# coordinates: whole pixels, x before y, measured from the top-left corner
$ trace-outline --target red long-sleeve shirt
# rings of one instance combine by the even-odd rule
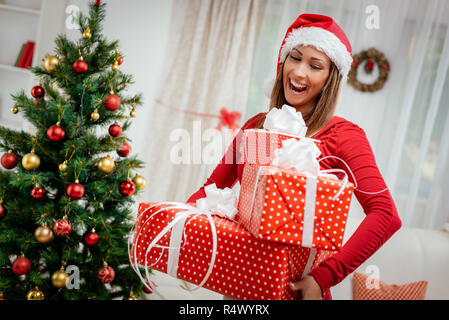
[[[375,252],[402,226],[393,200],[379,171],[370,145],[363,130],[352,122],[335,115],[328,124],[312,137],[321,141],[320,150],[322,154],[319,158],[332,155],[340,158],[346,162],[354,174],[357,184],[357,189],[353,191],[363,209],[366,216],[357,229],[344,245],[339,252],[324,261],[316,268],[309,273],[319,284],[323,293],[323,299],[332,299],[330,288],[340,282],[371,256]],[[204,187],[215,182],[218,188],[232,187],[237,181],[241,181],[243,170],[243,165],[240,159],[241,153],[237,145],[244,129],[254,128],[256,124],[265,113],[260,113],[247,121],[237,135],[221,161],[203,186],[186,201],[194,203],[197,199],[205,197]],[[344,164],[337,159],[329,158],[320,162],[321,169],[340,168],[346,171],[350,181],[354,183],[351,175]],[[367,194],[356,190],[373,193],[384,190],[386,191],[376,194]],[[230,164],[229,159],[234,159]],[[337,175],[340,179],[343,175]]]

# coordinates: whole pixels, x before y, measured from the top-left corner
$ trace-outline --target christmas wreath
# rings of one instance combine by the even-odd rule
[[[383,53],[374,48],[370,48],[359,53],[353,56],[353,63],[350,71],[348,77],[348,83],[354,87],[354,88],[363,92],[374,92],[380,90],[384,85],[388,78],[390,70],[390,66],[389,62],[386,58]],[[367,60],[364,66],[364,70],[367,74],[371,74],[374,69],[374,65],[377,64],[379,68],[379,75],[375,82],[371,84],[363,83],[357,80],[357,75],[358,67]]]

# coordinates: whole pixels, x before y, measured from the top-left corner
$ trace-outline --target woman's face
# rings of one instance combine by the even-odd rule
[[[330,72],[331,61],[326,54],[310,46],[303,46],[301,45],[293,49],[289,54],[284,62],[283,75],[283,84],[285,97],[290,106],[295,107],[298,112],[306,113],[313,108],[319,95],[321,90],[326,82]]]

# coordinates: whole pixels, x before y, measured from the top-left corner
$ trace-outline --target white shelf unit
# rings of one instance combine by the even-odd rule
[[[35,42],[32,64],[34,67],[38,60],[39,45],[43,20],[43,10],[46,0],[0,0],[0,42],[0,125],[14,129],[25,130],[29,129],[29,123],[25,121],[21,114],[11,114],[11,108],[15,105],[10,95],[19,92],[22,88],[28,94],[34,84],[34,75],[28,69],[15,67],[14,65],[23,44],[29,41]]]

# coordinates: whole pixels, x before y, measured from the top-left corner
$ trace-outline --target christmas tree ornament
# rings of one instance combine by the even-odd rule
[[[97,233],[96,233],[94,229],[92,229],[92,231],[87,232],[84,237],[84,239],[87,245],[92,246],[96,245],[98,243],[99,237]]]
[[[79,49],[79,59],[76,61],[75,61],[73,65],[73,69],[76,73],[81,74],[79,73],[84,73],[88,70],[88,66],[86,62],[84,61],[80,51]]]
[[[39,85],[35,86],[31,89],[31,95],[36,99],[44,97],[45,93],[45,91],[43,87]]]
[[[129,179],[120,184],[120,188],[119,188],[121,193],[126,196],[131,196],[135,191],[136,187],[134,183]]]
[[[38,185],[37,185],[32,189],[31,194],[33,198],[38,199],[42,198],[45,194],[45,189],[41,187]]]
[[[83,38],[86,39],[91,39],[91,35],[92,37],[90,27],[88,27],[82,34]]]
[[[118,65],[121,65],[123,62],[123,58],[120,54],[117,58]]]
[[[128,156],[131,151],[131,146],[125,142],[121,144],[121,145],[117,151],[118,155],[122,157],[124,157]]]
[[[136,296],[134,294],[132,290],[131,289],[129,296],[124,299],[125,300],[138,300]]]
[[[95,108],[94,112],[91,113],[91,119],[95,121],[97,121],[100,117],[100,113],[99,115],[98,110],[99,109]]]
[[[54,287],[58,288],[62,288],[65,287],[69,276],[65,271],[63,266],[62,265],[61,269],[53,273],[52,277],[51,275],[51,280]]]
[[[135,118],[137,115],[136,110],[133,108],[130,113],[130,117]]]
[[[119,65],[117,60],[115,61],[114,62],[112,66],[112,70],[116,72],[120,71],[119,70]]]
[[[11,109],[11,111],[13,114],[17,114],[19,110],[17,106],[13,106]]]
[[[23,253],[20,257],[16,259],[15,260],[12,265],[12,271],[17,275],[23,275],[28,273],[31,269],[31,264],[30,260],[25,257]]]
[[[31,151],[31,152],[25,155],[22,159],[22,166],[27,170],[33,170],[37,169],[40,165],[40,160],[39,156],[35,154],[34,150]]]
[[[144,189],[146,185],[146,181],[144,177],[138,174],[136,174],[133,179],[133,181],[135,185],[139,190],[143,190]]]
[[[66,160],[58,166],[58,167],[61,172],[65,172],[63,171],[67,170],[67,160]]]
[[[98,6],[102,5],[101,4],[101,0],[96,0],[97,7]]]
[[[114,111],[119,108],[121,103],[120,98],[116,95],[114,94],[113,90],[111,90],[109,95],[106,98],[104,102],[105,108],[110,111]]]
[[[112,172],[115,168],[115,162],[109,155],[99,160],[98,165],[98,169],[102,172],[108,174]]]
[[[53,227],[53,232],[58,236],[63,237],[67,237],[70,233],[72,229],[72,226],[70,222],[67,217],[68,216],[64,216],[62,219],[58,219],[55,223]]]
[[[1,198],[0,200],[0,220],[1,220],[5,217],[7,213],[7,209],[6,208],[3,204],[3,200]]]
[[[47,72],[51,73],[55,71],[57,66],[60,64],[60,60],[57,56],[49,55],[51,56],[47,56],[44,60],[44,67]]]
[[[56,125],[52,125],[47,131],[47,135],[50,140],[53,141],[60,141],[64,139],[65,135],[65,130],[60,126],[60,122],[59,121]]]
[[[76,179],[75,182],[69,185],[66,190],[66,193],[70,198],[75,199],[77,200],[82,198],[84,194],[85,190],[82,184],[80,184],[78,179]]]
[[[42,226],[39,226],[35,231],[34,236],[37,242],[44,244],[48,243],[54,238],[53,233],[50,227],[49,228],[46,224]]]
[[[115,272],[114,269],[109,266],[108,266],[107,262],[104,262],[103,267],[99,269],[99,270],[97,274],[98,277],[102,283],[108,283],[112,282],[115,276]]]
[[[119,122],[115,122],[114,124],[109,127],[109,134],[113,137],[118,137],[120,136],[122,132],[122,128],[121,127],[118,123]]]
[[[1,158],[1,162],[2,166],[6,169],[11,169],[15,168],[18,162],[18,158],[17,155],[12,152],[12,150],[9,150],[7,154],[6,152]]]
[[[27,300],[44,300],[44,295],[42,291],[41,292],[37,286],[36,287],[28,292],[26,298],[27,296]]]

